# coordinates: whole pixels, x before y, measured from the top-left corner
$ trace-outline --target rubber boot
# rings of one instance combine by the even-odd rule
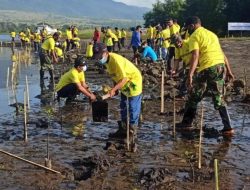
[[[219,111],[224,127],[221,131],[223,133],[228,134],[226,133],[230,134],[233,134],[233,130],[231,126],[230,116],[229,115],[226,106],[225,108],[224,106],[220,108]]]
[[[196,113],[196,109],[192,108],[187,108],[184,113],[184,115],[181,123],[179,123],[176,125],[177,129],[191,129],[193,121],[195,117]]]
[[[126,138],[126,127],[127,129],[126,124],[126,122],[122,121],[118,121],[118,127],[119,127],[117,131],[113,133],[110,133],[109,136],[111,138],[122,138],[120,139]]]
[[[40,70],[40,81],[44,79],[44,71],[42,70]]]

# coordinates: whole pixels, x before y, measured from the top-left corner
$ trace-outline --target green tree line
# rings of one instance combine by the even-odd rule
[[[159,1],[159,0],[153,5],[153,9],[144,15],[145,24],[146,28],[149,24],[155,25],[159,23],[164,24],[167,18],[176,18],[181,26],[185,22],[186,18],[190,16],[196,16],[200,17],[203,25],[207,28],[215,32],[219,35],[223,35],[227,33],[227,22],[250,22],[250,0],[169,0]]]

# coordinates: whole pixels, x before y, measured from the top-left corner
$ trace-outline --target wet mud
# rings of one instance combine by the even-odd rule
[[[219,184],[221,190],[250,189],[250,152],[249,148],[250,142],[250,104],[249,91],[245,92],[245,86],[250,87],[249,82],[244,83],[244,68],[248,69],[250,44],[249,40],[242,41],[229,39],[223,39],[221,43],[224,50],[229,59],[233,71],[238,81],[228,87],[227,96],[228,108],[235,131],[235,135],[229,138],[223,137],[219,131],[223,128],[219,114],[213,107],[211,98],[207,97],[203,100],[204,116],[202,147],[201,169],[198,169],[198,154],[201,107],[200,105],[193,131],[185,133],[173,132],[173,105],[174,93],[178,95],[179,80],[166,77],[164,97],[165,101],[165,112],[160,114],[160,86],[162,65],[151,66],[145,65],[140,65],[144,78],[143,111],[140,125],[138,129],[138,150],[135,154],[127,151],[123,141],[108,138],[108,134],[113,132],[118,128],[117,121],[119,117],[119,95],[108,100],[108,122],[93,122],[92,111],[92,106],[86,98],[82,96],[77,97],[77,101],[67,104],[63,98],[59,102],[55,100],[53,89],[54,85],[50,83],[49,78],[45,78],[44,83],[40,85],[39,78],[39,66],[35,55],[32,61],[34,64],[26,66],[22,65],[20,71],[18,88],[19,92],[18,103],[20,113],[16,114],[15,105],[11,96],[10,101],[1,99],[0,130],[0,149],[4,150],[42,165],[50,152],[49,157],[52,161],[52,168],[62,173],[57,175],[0,153],[0,189],[83,189],[209,189],[214,189],[215,185],[214,170],[214,158],[219,160]],[[112,86],[112,82],[107,75],[97,67],[94,60],[89,60],[89,66],[85,76],[93,91],[101,91],[103,83]],[[25,84],[25,73],[29,76],[31,88],[30,102],[32,106],[28,112],[28,142],[23,142],[23,99],[22,95]],[[181,121],[185,100],[176,98],[176,122]],[[56,83],[60,77],[72,64],[59,64],[55,66]],[[123,49],[122,54],[131,59],[131,54]],[[5,87],[1,87],[1,93],[7,95]],[[250,81],[249,70],[246,76]],[[68,62],[74,60],[68,57]],[[15,107],[9,107],[10,103]]]

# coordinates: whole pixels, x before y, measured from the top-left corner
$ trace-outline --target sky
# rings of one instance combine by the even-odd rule
[[[125,3],[125,4],[137,6],[144,7],[152,8],[152,4],[153,4],[157,1],[155,0],[113,0],[115,1]]]

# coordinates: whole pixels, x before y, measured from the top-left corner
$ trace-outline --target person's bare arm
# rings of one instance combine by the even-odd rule
[[[96,97],[93,93],[90,93],[87,89],[83,87],[81,83],[76,83],[77,89],[82,93],[88,97],[93,101],[97,98]]]
[[[51,52],[53,63],[58,63],[58,60],[56,54],[54,50],[51,51]]]
[[[124,78],[122,79],[112,88],[110,92],[110,96],[113,97],[115,94],[115,92],[123,87],[127,81],[127,78]]]
[[[190,70],[188,74],[188,79],[187,81],[188,87],[191,91],[192,86],[192,82],[193,76],[198,64],[199,56],[199,50],[193,50],[192,52],[192,56],[190,62]]]

